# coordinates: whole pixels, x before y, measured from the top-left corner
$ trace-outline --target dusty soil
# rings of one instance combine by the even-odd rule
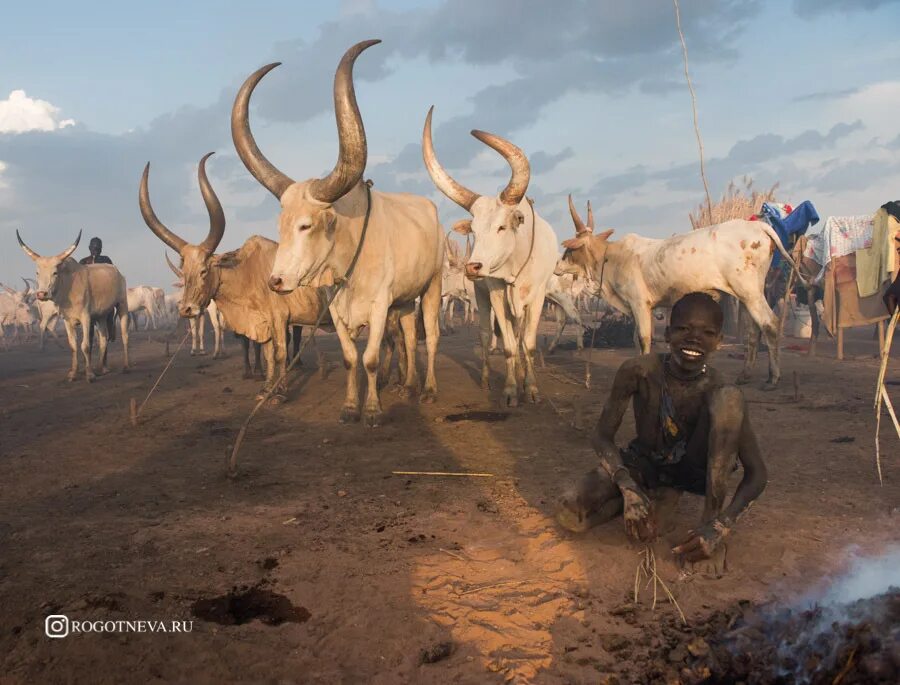
[[[44,354],[28,343],[0,353],[0,683],[192,681],[432,683],[591,683],[672,678],[681,666],[676,658],[663,674],[641,670],[656,647],[647,629],[676,623],[674,606],[662,601],[653,612],[647,590],[638,606],[629,604],[641,548],[628,542],[618,520],[576,537],[557,528],[553,519],[556,498],[595,463],[585,429],[596,419],[618,363],[634,353],[628,349],[556,352],[539,371],[544,403],[510,410],[498,406],[502,360],[494,356],[493,392],[480,391],[474,329],[462,328],[442,339],[438,368],[439,400],[427,406],[384,392],[388,424],[376,429],[337,424],[345,378],[332,335],[318,338],[331,367],[324,379],[316,369],[316,355],[309,350],[285,405],[260,412],[250,429],[235,480],[225,476],[227,451],[250,407],[259,381],[241,380],[238,346],[229,335],[226,360],[179,355],[134,429],[129,422],[129,399],[142,400],[165,364],[163,333],[133,335],[134,371],[101,377],[93,384],[64,382],[69,354],[50,343]],[[783,353],[784,387],[763,393],[765,354],[746,393],[770,470],[769,488],[730,537],[726,575],[677,568],[668,549],[699,518],[700,500],[686,495],[678,505],[676,528],[655,546],[658,570],[694,627],[740,600],[790,602],[844,568],[851,544],[872,553],[900,540],[900,441],[883,425],[884,488],[877,484],[874,463],[872,398],[877,367],[869,331],[847,344],[851,359],[838,364],[828,343],[816,360],[789,349]],[[80,620],[193,620],[188,634],[80,634],[57,640],[45,637],[45,618],[52,613]],[[739,372],[738,345],[722,350],[716,364],[733,377]],[[396,476],[401,471],[489,472],[490,477]],[[589,353],[592,389],[581,385]],[[900,381],[900,362],[894,359],[888,378]],[[110,354],[113,370],[121,361],[117,345]],[[799,380],[799,399],[794,400],[793,372]]]

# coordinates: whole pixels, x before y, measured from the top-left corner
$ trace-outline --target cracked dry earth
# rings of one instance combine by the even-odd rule
[[[229,336],[226,360],[179,355],[134,429],[128,421],[129,398],[143,399],[165,363],[162,333],[133,335],[134,372],[101,377],[92,385],[64,382],[68,355],[51,344],[43,355],[30,343],[0,354],[0,683],[245,681],[291,683],[502,683],[677,682],[690,653],[671,648],[653,627],[675,630],[676,609],[662,599],[652,611],[648,589],[637,606],[630,603],[641,548],[627,541],[620,520],[578,536],[561,531],[553,521],[556,497],[594,463],[585,429],[596,420],[618,364],[634,352],[626,349],[592,351],[592,389],[582,385],[588,352],[557,350],[538,371],[544,402],[511,410],[499,406],[502,358],[492,357],[494,391],[481,392],[475,330],[463,327],[442,339],[438,362],[439,400],[428,406],[383,393],[387,424],[374,430],[337,424],[345,379],[333,336],[319,336],[331,367],[323,379],[310,352],[283,406],[260,412],[241,451],[239,477],[227,479],[224,462],[259,382],[241,379],[238,347]],[[850,544],[872,553],[900,540],[900,441],[883,432],[885,486],[878,487],[874,467],[872,393],[877,368],[869,340],[859,340],[854,358],[838,364],[826,344],[816,360],[788,350],[783,353],[784,386],[774,393],[764,393],[765,354],[746,393],[770,472],[769,488],[729,538],[728,573],[720,577],[677,567],[667,549],[698,519],[702,503],[688,495],[678,504],[676,527],[655,545],[658,570],[699,635],[708,617],[743,600],[789,602],[846,566]],[[194,628],[187,634],[81,634],[53,640],[44,635],[44,618],[53,613],[81,620],[190,620]],[[716,364],[733,377],[739,372],[739,346],[722,350]],[[397,476],[398,471],[488,472],[491,477]],[[120,364],[119,348],[112,347],[111,367]],[[790,380],[797,371],[799,400]],[[622,440],[634,430],[629,417]],[[900,372],[893,360],[889,380]]]

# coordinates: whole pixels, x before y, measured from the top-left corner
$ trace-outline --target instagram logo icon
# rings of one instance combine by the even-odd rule
[[[46,617],[45,622],[45,632],[48,638],[64,638],[68,636],[69,632],[69,620],[67,616],[63,615],[51,615]]]

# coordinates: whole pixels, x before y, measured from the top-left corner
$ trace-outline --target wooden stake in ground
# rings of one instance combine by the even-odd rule
[[[882,357],[876,387],[875,409],[876,417],[875,445],[876,451],[876,466],[880,484],[883,485],[883,480],[880,457],[880,437],[881,401],[884,400],[892,419],[899,438],[900,438],[900,426],[884,383],[888,361],[890,357],[893,337],[900,314],[900,308],[896,308],[892,316],[887,329],[885,341],[882,351]]]

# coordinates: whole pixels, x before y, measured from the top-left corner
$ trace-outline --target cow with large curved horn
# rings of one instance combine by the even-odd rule
[[[236,96],[232,112],[232,135],[237,153],[252,175],[280,200],[279,246],[268,284],[275,292],[288,293],[329,270],[342,279],[359,249],[354,273],[330,305],[348,371],[346,399],[341,412],[341,421],[357,421],[360,417],[357,371],[359,355],[355,340],[364,326],[370,327],[363,359],[368,385],[365,403],[365,422],[376,426],[383,418],[376,375],[389,310],[399,313],[408,359],[403,392],[410,395],[419,388],[415,362],[415,299],[421,297],[428,359],[422,401],[433,401],[437,390],[434,367],[439,335],[443,235],[434,204],[422,196],[373,191],[363,179],[367,156],[366,137],[353,86],[352,71],[357,57],[379,40],[367,40],[354,45],[344,55],[336,70],[333,92],[340,150],[335,168],[327,177],[296,182],[274,167],[260,152],[249,129],[249,100],[260,79],[278,64],[264,66],[247,79]]]
[[[217,349],[219,349],[221,323],[241,335],[262,344],[267,363],[266,382],[258,396],[265,394],[283,374],[286,366],[288,324],[307,325],[315,322],[323,307],[322,296],[313,288],[302,288],[288,298],[280,297],[266,288],[266,279],[274,261],[276,243],[261,236],[252,236],[236,251],[220,254],[214,253],[224,235],[226,222],[222,206],[208,179],[205,163],[213,153],[207,153],[200,161],[198,168],[198,182],[209,217],[209,230],[200,244],[191,244],[167,228],[157,217],[150,202],[149,189],[149,162],[145,168],[140,183],[139,200],[141,213],[148,227],[166,244],[179,252],[181,265],[177,266],[166,256],[167,264],[181,280],[182,292],[179,307],[180,316],[194,321],[207,310],[217,334]],[[272,398],[276,404],[286,399],[282,388]]]
[[[16,236],[23,251],[34,261],[36,268],[36,278],[35,297],[40,302],[51,301],[58,306],[59,315],[63,320],[72,354],[70,371],[67,377],[72,382],[78,373],[78,345],[75,325],[80,323],[82,331],[81,349],[84,359],[86,381],[91,382],[96,375],[91,367],[91,352],[89,344],[89,331],[92,324],[98,322],[100,366],[98,373],[107,373],[106,358],[109,331],[106,327],[107,316],[113,311],[119,315],[124,355],[123,372],[127,372],[129,367],[127,322],[128,314],[126,280],[116,267],[110,264],[97,264],[83,265],[71,258],[80,241],[81,230],[72,246],[55,256],[43,257],[26,245],[17,231]]]
[[[475,237],[474,249],[465,266],[466,275],[475,282],[475,293],[479,314],[482,348],[482,386],[487,388],[489,383],[489,353],[492,329],[490,315],[493,310],[503,338],[507,369],[504,393],[508,405],[517,406],[519,394],[516,376],[517,352],[521,344],[525,363],[525,395],[531,402],[539,399],[533,360],[539,323],[548,281],[553,273],[557,259],[556,240],[552,227],[534,210],[533,204],[525,195],[530,179],[530,166],[524,151],[499,136],[475,130],[471,132],[474,137],[499,153],[511,167],[511,177],[505,188],[496,196],[478,195],[455,181],[438,161],[432,142],[432,106],[426,117],[422,141],[424,162],[433,182],[440,191],[471,214],[473,219],[454,223],[454,231]]]

